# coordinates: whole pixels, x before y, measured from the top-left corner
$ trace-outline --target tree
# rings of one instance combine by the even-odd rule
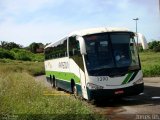
[[[42,43],[36,43],[34,42],[30,44],[28,48],[28,50],[29,50],[34,53],[40,52],[37,50],[42,49],[42,53],[43,52],[44,46]]]
[[[4,49],[10,50],[14,48],[20,48],[18,49],[22,48],[22,46],[13,42],[11,42],[1,41],[1,43],[0,47]]]
[[[3,41],[1,41],[1,45],[0,46],[1,48],[5,48],[7,46],[7,42]]]
[[[155,41],[155,40],[151,42],[149,42],[148,46],[150,47],[148,48],[156,52],[160,52],[160,41]]]

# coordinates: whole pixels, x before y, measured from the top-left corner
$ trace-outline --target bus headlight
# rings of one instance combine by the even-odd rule
[[[103,86],[100,86],[92,83],[88,83],[87,86],[89,89],[103,89]]]
[[[136,85],[134,84],[139,84],[143,83],[143,78],[141,78],[139,79],[132,84]]]

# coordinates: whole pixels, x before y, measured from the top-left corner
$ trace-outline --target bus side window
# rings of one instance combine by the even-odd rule
[[[84,67],[82,55],[80,53],[80,47],[79,42],[80,41],[76,40],[76,36],[71,36],[73,37],[69,37],[69,57],[74,60],[76,64],[80,67],[82,71],[84,71]]]
[[[76,36],[72,37],[70,37],[69,40],[69,55],[72,56],[79,55],[80,53],[79,41],[77,39],[76,41]]]
[[[51,54],[53,55],[52,59],[56,58],[60,58],[68,56],[67,55],[67,39],[66,39],[64,40],[63,40],[58,43],[57,44],[57,45],[52,47],[52,51]]]
[[[45,59],[47,60],[51,59],[52,53],[52,47],[48,47],[45,51]]]

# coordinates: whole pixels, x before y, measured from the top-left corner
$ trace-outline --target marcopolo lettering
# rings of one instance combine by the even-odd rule
[[[59,62],[59,68],[66,69],[70,66],[69,65],[68,62]]]

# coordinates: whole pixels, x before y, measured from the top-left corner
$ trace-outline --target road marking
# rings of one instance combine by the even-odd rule
[[[55,91],[43,91],[43,95],[48,96],[62,96],[66,95],[69,96],[71,94],[63,93],[55,93]]]
[[[155,97],[150,97],[153,99],[160,99],[160,96],[153,96]]]

